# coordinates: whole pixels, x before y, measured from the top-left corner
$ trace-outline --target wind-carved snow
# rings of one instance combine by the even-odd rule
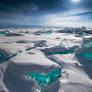
[[[8,29],[10,30],[5,32],[3,28],[0,33],[0,82],[0,92],[92,92],[92,71],[91,73],[92,67],[92,57],[91,59],[92,53],[92,45],[91,41],[92,39],[92,35],[90,31],[83,32],[83,33],[71,32],[65,32],[55,30],[35,29],[36,30],[30,29]],[[29,75],[33,73],[34,74],[38,74],[47,75],[51,74],[51,77],[48,77],[49,80],[53,79],[52,76],[53,76],[57,79],[54,81],[49,81],[51,82],[46,81],[47,84],[40,84],[37,80],[41,79],[39,80],[43,81],[40,76],[36,79],[36,75],[34,79]],[[57,77],[52,74],[52,72],[54,72],[59,69],[63,70],[62,71]],[[43,78],[45,78],[46,77],[42,77]]]

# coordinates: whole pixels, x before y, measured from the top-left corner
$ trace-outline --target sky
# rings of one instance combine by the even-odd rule
[[[92,27],[92,0],[0,0],[0,24],[11,24],[28,25],[37,25],[54,26],[58,26],[67,27],[65,26],[74,27],[82,27],[80,26]]]

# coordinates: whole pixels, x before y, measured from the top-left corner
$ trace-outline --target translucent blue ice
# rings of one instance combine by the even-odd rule
[[[0,34],[8,34],[10,32],[6,30],[7,31],[1,31]]]
[[[53,71],[45,75],[44,75],[40,73],[30,73],[30,75],[29,76],[35,79],[38,83],[43,84],[48,84],[56,80],[61,77],[61,67],[60,69]]]
[[[51,52],[47,53],[50,55],[59,54],[70,54],[74,53],[74,50],[66,50],[66,51],[55,52]]]
[[[7,58],[4,54],[0,53],[0,62],[3,62],[8,60],[13,57],[17,55],[18,54],[14,54],[8,57]]]
[[[47,34],[51,34],[52,32],[52,30],[45,32]]]
[[[90,43],[86,43],[82,45],[83,47],[87,48],[92,47],[92,42],[88,42]]]
[[[89,36],[85,33],[83,33],[82,36]]]
[[[92,53],[90,52],[86,52],[85,50],[82,54],[83,56],[88,58],[92,58]]]

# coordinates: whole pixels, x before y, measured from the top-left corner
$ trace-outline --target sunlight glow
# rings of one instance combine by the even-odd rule
[[[70,0],[75,3],[81,2],[80,1],[80,0]]]

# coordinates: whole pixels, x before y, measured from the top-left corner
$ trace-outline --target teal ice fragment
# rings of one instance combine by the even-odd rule
[[[7,31],[0,31],[0,34],[8,34],[10,32],[6,30]]]
[[[27,34],[30,34],[30,32],[28,31],[24,32]]]
[[[29,76],[35,79],[38,83],[43,84],[47,84],[51,83],[61,77],[61,68],[59,68],[59,69],[51,72],[45,75],[44,75],[40,73],[30,73]]]
[[[47,34],[51,34],[52,32],[52,30],[45,32]]]
[[[17,55],[17,53],[16,53],[12,55],[7,58],[8,60]]]
[[[74,50],[65,50],[67,51],[55,52],[50,52],[49,55],[60,54],[70,54],[74,53]]]
[[[81,46],[87,48],[88,48],[92,47],[92,42],[88,42],[90,43],[86,43]]]
[[[0,59],[1,63],[2,61],[6,61],[7,59],[1,52],[0,55]]]
[[[87,31],[87,28],[83,26],[81,29],[83,30],[81,31]]]
[[[40,35],[44,32],[38,31],[33,34]]]
[[[36,35],[45,34],[50,34],[54,31],[50,30],[45,32],[39,31],[35,32]]]
[[[30,47],[25,50],[28,51],[32,49],[34,47]]]
[[[89,36],[85,33],[83,33],[82,36]]]
[[[70,33],[73,33],[73,30],[69,30],[66,32]]]
[[[8,57],[7,57],[1,53],[0,54],[0,62],[3,62],[8,60],[13,57],[17,55],[17,53],[12,55]]]
[[[92,53],[84,51],[82,54],[83,56],[88,58],[92,58]]]

